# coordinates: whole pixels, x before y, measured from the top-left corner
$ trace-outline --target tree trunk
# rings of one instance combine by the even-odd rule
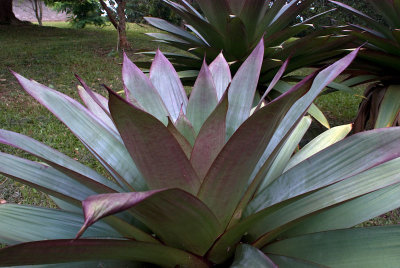
[[[126,49],[131,48],[130,44],[127,39],[126,34],[126,25],[125,10],[126,0],[118,0],[116,1],[117,5],[117,14],[118,18],[117,19],[113,11],[113,10],[110,9],[103,0],[100,0],[100,3],[103,9],[105,10],[110,21],[118,32],[118,48]]]
[[[21,21],[15,17],[15,16],[12,9],[12,0],[0,0],[0,24],[16,24],[21,23]]]
[[[126,22],[125,11],[126,1],[124,0],[117,0],[117,5],[118,3],[117,9],[117,13],[119,20],[118,29],[119,40],[119,44],[120,48],[125,49],[131,48],[131,47],[127,39],[126,32]]]

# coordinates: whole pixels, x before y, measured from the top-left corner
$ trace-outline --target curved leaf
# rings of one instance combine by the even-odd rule
[[[129,240],[101,239],[82,239],[78,240],[52,240],[26,243],[4,248],[0,250],[0,266],[32,265],[43,264],[61,263],[82,261],[105,260],[121,260],[146,262],[173,268],[177,266],[205,268],[208,267],[202,260],[195,256],[183,251],[158,244],[133,241]]]
[[[127,190],[134,188],[137,190],[143,190],[148,188],[122,143],[121,138],[117,135],[103,123],[95,118],[91,113],[78,102],[67,96],[33,81],[27,79],[16,73],[13,73],[19,82],[24,89],[39,102],[47,108],[56,116],[87,146],[94,152],[96,157],[100,157],[121,176],[115,177],[122,187]]]
[[[285,206],[282,206],[276,210],[266,209],[254,215],[253,219],[257,222],[249,231],[250,239],[257,240],[254,245],[258,247],[262,246],[274,239],[281,233],[289,228],[296,223],[296,220],[326,208],[378,190],[395,184],[399,184],[400,180],[400,157],[392,160],[359,174],[297,199]]]
[[[124,190],[117,185],[88,167],[54,149],[43,144],[27,136],[6,130],[0,130],[0,143],[6,144],[23,150],[38,157],[54,168],[92,189],[98,193],[122,192]]]
[[[150,17],[144,17],[145,20],[151,25],[157,28],[168,32],[178,36],[183,39],[188,40],[200,45],[204,45],[204,42],[200,39],[196,37],[188,32],[164,20],[158,18]]]
[[[236,250],[235,257],[234,261],[230,267],[232,268],[253,267],[275,268],[279,267],[273,263],[263,252],[258,249],[246,244],[240,244],[237,248]]]
[[[146,192],[96,195],[88,198],[83,203],[85,218],[85,223],[78,235],[82,234],[85,229],[93,223],[106,216],[130,209],[134,215],[156,233],[165,244],[179,248],[189,250],[199,255],[204,255],[216,238],[222,231],[221,226],[216,218],[211,211],[200,201],[195,197],[179,189],[170,189],[168,190],[156,190]]]
[[[304,234],[339,229],[350,228],[385,213],[396,209],[400,207],[400,201],[398,197],[400,193],[400,184],[396,184],[394,185],[351,200],[344,203],[311,216],[302,221],[281,235],[284,237],[291,237]]]
[[[306,193],[345,179],[360,173],[380,164],[400,156],[400,128],[394,128],[390,129],[383,129],[359,133],[333,145],[309,158],[286,172],[256,196],[247,207],[245,215],[250,215],[257,211],[293,197]]]
[[[400,254],[398,254],[400,247],[400,226],[386,226],[384,227],[360,228],[331,231],[302,236],[284,240],[272,244],[263,249],[264,252],[298,258],[304,260],[308,260],[331,267],[397,267],[400,260]]]
[[[384,97],[380,105],[378,116],[374,128],[380,128],[393,126],[400,115],[400,85],[392,85],[388,87]]]
[[[335,127],[324,132],[315,138],[296,153],[292,157],[286,166],[284,172],[285,172],[308,158],[341,140],[345,138],[352,129],[352,124],[347,124],[349,125],[344,125]]]
[[[0,233],[0,241],[9,245],[25,242],[54,239],[70,239],[74,237],[82,225],[84,221],[82,214],[73,213],[60,210],[45,208],[11,204],[0,205],[0,227],[2,231]],[[120,235],[114,230],[102,222],[99,222],[94,225],[85,233],[85,237],[119,237]]]

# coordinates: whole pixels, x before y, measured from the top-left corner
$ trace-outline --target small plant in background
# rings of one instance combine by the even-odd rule
[[[159,18],[146,17],[147,23],[168,33],[153,33],[147,34],[153,37],[159,42],[165,43],[185,51],[191,54],[166,54],[178,70],[185,70],[185,79],[195,76],[196,72],[188,72],[188,70],[199,70],[204,56],[210,63],[222,50],[227,60],[231,65],[231,70],[235,73],[254,48],[260,39],[264,36],[265,52],[259,83],[264,84],[271,82],[275,74],[290,54],[291,60],[285,71],[286,74],[298,69],[324,63],[343,54],[343,47],[352,37],[340,37],[336,36],[333,29],[327,28],[316,31],[301,38],[296,37],[301,33],[313,28],[312,20],[296,21],[296,16],[300,15],[303,11],[310,7],[314,0],[295,0],[291,1],[281,0],[274,1],[256,0],[228,0],[199,0],[195,1],[201,9],[201,13],[185,0],[173,1],[163,0],[167,5],[183,18],[186,24],[187,31]],[[144,67],[148,67],[146,63],[142,63]]]
[[[312,119],[303,116],[319,93],[349,65],[357,54],[358,49],[325,69],[316,71],[274,101],[252,105],[264,55],[264,45],[262,40],[232,78],[227,62],[221,54],[208,66],[204,63],[188,100],[176,72],[164,55],[158,51],[147,78],[125,55],[122,73],[126,99],[109,89],[109,100],[94,92],[80,79],[79,93],[86,106],[54,90],[15,74],[24,89],[66,124],[107,170],[111,180],[74,160],[26,136],[5,130],[0,130],[0,142],[19,148],[38,157],[39,161],[31,161],[0,152],[0,173],[48,193],[61,209],[54,209],[8,204],[0,205],[0,241],[11,245],[0,250],[0,266],[68,263],[68,267],[96,266],[123,267],[144,263],[150,263],[166,267],[211,267],[215,265],[238,267],[350,266],[355,263],[363,267],[396,266],[400,260],[399,226],[346,229],[399,206],[400,178],[400,128],[390,128],[361,133],[343,140],[351,126],[341,126],[327,131],[292,156]]]
[[[377,21],[369,16],[345,4],[335,1],[329,1],[347,10],[364,21],[367,26],[351,24],[342,32],[356,37],[360,43],[368,42],[360,52],[357,59],[352,66],[353,72],[349,72],[352,74],[344,84],[353,80],[358,80],[358,83],[366,82],[374,82],[367,87],[364,93],[365,98],[360,105],[359,111],[354,126],[355,133],[370,128],[379,128],[400,125],[400,20],[400,4],[396,1],[382,0],[384,1],[367,0],[386,23],[386,25]]]

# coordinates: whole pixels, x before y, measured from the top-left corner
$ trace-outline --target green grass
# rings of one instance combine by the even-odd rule
[[[27,135],[52,147],[102,172],[102,168],[75,137],[68,130],[65,126],[21,89],[9,70],[12,70],[71,96],[77,98],[76,88],[78,84],[74,74],[78,74],[92,87],[101,94],[106,94],[101,84],[105,84],[118,91],[122,89],[121,74],[121,68],[122,58],[114,52],[116,48],[117,32],[111,27],[98,28],[94,27],[88,27],[84,29],[71,29],[67,23],[58,22],[56,23],[45,23],[45,27],[31,26],[0,26],[0,39],[3,46],[0,55],[0,127]],[[24,203],[47,206],[52,203],[44,195],[29,187],[13,183],[12,180],[0,176],[0,198],[15,203]],[[128,37],[133,49],[126,52],[132,60],[141,60],[149,58],[134,53],[140,51],[157,49],[157,43],[151,42],[150,38],[142,33],[154,30],[147,26],[139,26],[135,24],[129,24],[128,31]],[[0,145],[0,150],[4,152],[34,159],[24,152],[5,146]],[[171,49],[161,47],[165,51],[171,51]]]
[[[118,91],[122,89],[121,76],[121,66],[122,60],[119,55],[115,56],[117,33],[112,27],[97,28],[93,27],[82,29],[71,29],[67,23],[45,23],[45,27],[31,26],[0,26],[0,42],[2,50],[0,54],[0,127],[30,136],[62,152],[99,171],[104,172],[102,168],[75,137],[69,132],[67,128],[23,91],[9,71],[11,69],[27,77],[54,88],[73,97],[77,97],[76,89],[77,83],[73,73],[79,74],[93,89],[102,94],[106,93],[100,84],[105,84]],[[338,92],[318,98],[317,104],[327,116],[332,126],[351,122],[355,118],[360,97]],[[0,176],[0,198],[12,203],[29,204],[44,206],[55,206],[52,202],[43,194],[29,187],[14,182],[10,179]],[[129,24],[128,31],[128,37],[133,49],[126,52],[133,61],[149,59],[134,53],[136,52],[156,49],[158,44],[151,41],[144,33],[155,30],[147,26],[141,26],[134,24]],[[395,211],[367,224],[379,224],[391,222],[399,222],[399,216]],[[0,145],[0,151],[31,159],[35,159],[24,152],[9,147]],[[163,51],[174,52],[175,48],[161,47]],[[316,133],[324,130],[321,126],[315,124]],[[363,89],[359,88],[357,92],[361,93]]]

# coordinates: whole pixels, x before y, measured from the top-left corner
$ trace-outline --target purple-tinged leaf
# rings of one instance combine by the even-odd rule
[[[189,120],[192,124],[196,134],[198,134],[203,124],[216,107],[218,102],[217,95],[212,75],[205,61],[204,60],[203,65],[197,78],[189,99],[186,115]]]
[[[251,178],[255,176],[252,183],[249,187],[235,213],[239,215],[239,219],[243,212],[242,211],[257,189],[257,187],[268,171],[265,167],[268,167],[268,160],[275,151],[276,153],[278,147],[283,145],[282,139],[284,139],[299,119],[307,110],[313,101],[326,86],[350,64],[358,53],[358,49],[357,49],[334,64],[321,71],[314,80],[314,82],[309,92],[293,105],[277,129],[273,138],[264,153]],[[209,259],[217,263],[224,262],[233,252],[229,250],[237,243],[238,243],[245,232],[248,231],[249,227],[248,223],[239,223],[235,225],[218,240],[209,253]],[[259,114],[264,108],[258,111]],[[302,84],[306,83],[303,79]]]
[[[87,187],[48,165],[28,160],[15,156],[0,152],[0,173],[13,178],[21,183],[26,184],[44,192],[79,206],[81,201],[88,197],[88,196],[96,194],[96,192]]]
[[[142,108],[147,112],[151,114],[164,124],[166,126],[168,122],[167,117],[169,114],[162,99],[150,80],[138,67],[131,62],[124,52],[124,58],[122,72],[122,76],[125,88],[125,91],[128,101],[133,104],[137,101]]]
[[[227,115],[227,120],[226,122],[227,126],[226,139],[229,139],[242,123],[249,117],[260,73],[264,51],[264,44],[262,38],[261,40],[255,49],[238,70],[231,83],[228,96],[229,100],[229,107]]]
[[[53,209],[47,208],[13,204],[0,205],[0,242],[9,245],[26,242],[42,240],[57,239],[70,239],[74,237],[82,225],[84,221],[82,213],[75,213],[63,211],[59,209]],[[101,238],[112,237],[117,238],[122,236],[112,228],[103,222],[98,222],[84,234],[87,237],[94,237]]]
[[[79,207],[81,205],[81,201],[85,199],[89,196],[97,194],[97,193],[80,183],[51,167],[46,165],[0,152],[0,173],[10,177],[24,184],[28,185],[45,193],[58,198],[71,204]],[[153,241],[154,238],[135,227],[116,217],[112,217],[106,221],[125,237],[133,238],[138,240],[149,241]]]
[[[360,173],[373,167],[389,160],[400,156],[400,143],[398,143],[400,136],[400,130],[394,128],[387,131],[380,130],[365,132],[352,136],[333,145],[312,156],[308,159],[300,163],[280,176],[280,177],[256,196],[248,206],[246,215],[252,214],[259,210],[285,200],[320,188]],[[304,179],[301,180],[295,180],[300,177]],[[284,188],[286,192],[279,192]]]
[[[200,181],[184,152],[179,144],[171,133],[161,122],[151,115],[130,104],[114,92],[109,89],[109,106],[112,117],[120,133],[126,147],[147,183],[150,189],[155,189],[175,187],[188,191],[190,193],[196,193],[200,185]]]
[[[157,90],[159,94],[171,116],[173,122],[175,122],[179,116],[180,111],[182,108],[184,113],[186,112],[186,108],[188,101],[186,93],[180,80],[174,68],[167,58],[162,54],[160,50],[157,50],[156,54],[151,66],[150,71],[150,78],[152,83]]]
[[[179,189],[168,189],[166,190],[157,190],[145,192],[119,193],[115,194],[107,194],[92,196],[85,200],[83,204],[85,219],[85,223],[78,235],[81,235],[86,228],[101,218],[129,209],[134,215],[138,219],[149,227],[165,244],[190,251],[203,256],[223,230],[220,224],[213,213],[202,202],[192,195]]]
[[[273,79],[269,85],[267,89],[261,98],[255,110],[256,111],[260,109],[263,102],[268,94],[275,86],[281,78],[285,71],[289,62],[290,58],[287,58],[287,59],[282,65]]]
[[[400,177],[399,173],[400,169],[400,158],[396,158],[354,176],[328,186],[317,191],[311,192],[300,197],[292,199],[290,203],[275,209],[267,208],[249,217],[249,222],[253,222],[253,226],[249,230],[249,239],[253,240],[256,247],[261,247],[273,240],[281,233],[294,225],[299,219],[303,219],[327,208],[338,205],[343,203],[387,187],[391,187],[400,183]]]
[[[182,149],[186,155],[189,160],[192,152],[192,146],[188,141],[179,131],[175,126],[171,120],[169,119],[167,128],[175,138],[180,145]]]
[[[191,145],[192,146],[194,146],[195,141],[196,137],[196,134],[193,127],[191,123],[187,118],[183,112],[182,110],[175,124],[176,129],[186,138]]]
[[[228,98],[226,93],[223,98],[214,111],[205,122],[202,127],[196,139],[190,159],[191,163],[199,177],[202,181],[210,167],[219,153],[223,147],[225,143],[225,137],[226,125],[225,123],[228,106]]]
[[[216,88],[218,100],[220,100],[228,87],[232,80],[232,78],[230,70],[229,65],[221,52],[214,60],[211,64],[210,63],[209,69],[213,77],[214,83]]]
[[[4,266],[31,265],[61,263],[85,261],[112,260],[118,260],[135,261],[151,263],[162,266],[173,267],[190,267],[207,268],[208,266],[198,257],[177,249],[153,243],[141,242],[129,240],[103,239],[81,239],[79,240],[52,240],[26,243],[4,248],[0,250],[0,263]]]
[[[309,87],[302,87],[300,83],[299,85],[255,113],[247,120],[239,128],[232,136],[215,160],[207,174],[198,195],[201,200],[210,208],[225,227],[230,220],[236,207],[245,191],[251,175],[260,157],[265,150],[280,123],[293,104],[304,94],[309,90]]]
[[[133,188],[137,190],[145,190],[147,187],[130,156],[123,144],[120,136],[115,133],[101,121],[100,121],[80,103],[66,95],[44,86],[34,81],[27,79],[16,73],[14,73],[20,84],[28,93],[49,110],[65,124],[86,146],[90,147],[95,156],[101,156],[105,163],[112,167],[119,176],[115,178],[124,189],[129,190]]]
[[[93,190],[98,193],[104,193],[121,192],[124,190],[117,185],[88,167],[54,149],[31,138],[17,133],[5,130],[0,130],[0,143],[6,144],[25,151],[38,157],[54,168]]]
[[[94,93],[92,96],[88,94],[87,90],[80,86],[78,86],[77,88],[80,96],[82,100],[88,109],[90,111],[97,117],[101,120],[111,129],[118,133],[116,128],[109,115],[103,110],[101,106],[99,106],[97,102],[93,99]]]
[[[85,89],[87,93],[103,110],[107,115],[111,115],[110,114],[108,107],[108,99],[107,99],[103,96],[91,90],[89,86],[84,82],[82,78],[75,74],[75,76],[81,84],[84,89]]]

